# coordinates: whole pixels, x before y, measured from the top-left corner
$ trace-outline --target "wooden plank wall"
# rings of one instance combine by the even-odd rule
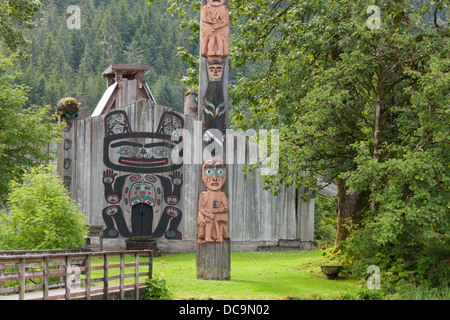
[[[259,246],[279,244],[280,240],[296,242],[313,242],[314,199],[306,203],[298,199],[300,190],[283,187],[277,196],[273,196],[269,191],[263,190],[258,176],[259,170],[252,172],[252,177],[241,172],[242,163],[247,160],[251,150],[257,150],[257,145],[244,136],[236,134],[232,137],[235,150],[241,142],[245,147],[245,152],[234,152],[234,164],[228,166],[228,179],[230,179],[230,234],[233,250],[254,250]],[[103,224],[102,211],[106,204],[102,180],[104,167],[103,160],[104,116],[94,118],[78,119],[70,131],[65,133],[65,139],[72,139],[71,151],[59,149],[59,154],[64,153],[64,158],[71,157],[70,170],[65,168],[64,175],[72,175],[69,190],[73,199],[79,204],[81,209],[86,215],[89,224]],[[196,119],[185,115],[185,128],[191,135],[190,147],[186,144],[184,148],[184,164],[181,170],[183,175],[183,187],[180,201],[178,206],[184,215],[178,230],[183,234],[183,240],[173,240],[159,239],[158,244],[162,251],[195,251],[196,226],[198,193],[199,161],[202,149],[197,147],[202,142],[194,138],[200,136],[201,126],[196,125]],[[133,131],[138,132],[155,132],[162,113],[171,109],[153,104],[144,99],[122,108],[128,115]],[[124,239],[109,240],[109,245],[113,250],[124,246]],[[104,246],[108,249],[108,241]],[[60,159],[59,165],[63,164]]]

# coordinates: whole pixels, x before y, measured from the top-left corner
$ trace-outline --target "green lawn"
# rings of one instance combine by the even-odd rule
[[[293,298],[305,299],[332,298],[339,292],[356,293],[358,284],[356,279],[326,280],[320,269],[320,265],[324,263],[324,257],[320,256],[320,250],[306,251],[251,252],[231,252],[231,281],[209,281],[196,279],[196,258],[195,253],[168,254],[154,258],[153,274],[158,276],[161,272],[167,281],[167,287],[173,294],[175,299],[204,299],[208,298],[219,299],[272,299],[270,300]]]

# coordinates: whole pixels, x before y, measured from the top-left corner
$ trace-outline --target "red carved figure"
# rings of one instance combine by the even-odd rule
[[[199,199],[199,209],[197,222],[198,224],[198,243],[209,242],[223,242],[224,238],[229,238],[228,226],[229,222],[228,212],[229,210],[229,202],[227,194],[221,190],[226,180],[226,169],[224,164],[213,160],[207,160],[202,167],[202,179],[207,189],[207,190],[201,193]]]
[[[228,7],[224,5],[225,0],[207,0],[207,4],[202,7],[201,18],[201,29],[202,27],[201,36],[201,54],[211,60],[221,60],[229,55],[229,11]]]

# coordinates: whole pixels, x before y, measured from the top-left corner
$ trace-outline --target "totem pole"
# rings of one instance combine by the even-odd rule
[[[225,163],[225,134],[228,123],[228,66],[229,44],[229,15],[228,0],[202,0],[201,19],[200,63],[199,74],[198,119],[202,121],[203,145],[203,163],[201,167],[201,179],[199,183],[199,193],[197,227],[197,278],[209,280],[230,280],[229,208],[227,174],[227,167]]]

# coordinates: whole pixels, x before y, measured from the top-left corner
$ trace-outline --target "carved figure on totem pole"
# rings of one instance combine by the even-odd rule
[[[225,63],[217,60],[210,61],[206,61],[206,64],[208,80],[206,91],[202,100],[203,104],[202,103],[204,114],[204,128],[207,129],[214,128],[220,130],[223,136],[225,134],[226,124],[225,118],[226,116],[226,109],[223,91],[223,74],[225,67]]]
[[[229,11],[228,7],[224,5],[225,0],[207,0],[207,4],[203,6],[201,16],[201,54],[211,60],[217,60],[221,61],[223,57],[227,57],[229,54]]]
[[[198,225],[198,234],[197,238],[198,243],[211,242],[223,242],[225,238],[229,238],[229,218],[228,214],[229,210],[229,199],[225,192],[221,191],[226,180],[227,174],[225,165],[215,160],[206,160],[202,167],[202,178],[207,190],[201,193],[199,199],[199,208],[197,221]]]

